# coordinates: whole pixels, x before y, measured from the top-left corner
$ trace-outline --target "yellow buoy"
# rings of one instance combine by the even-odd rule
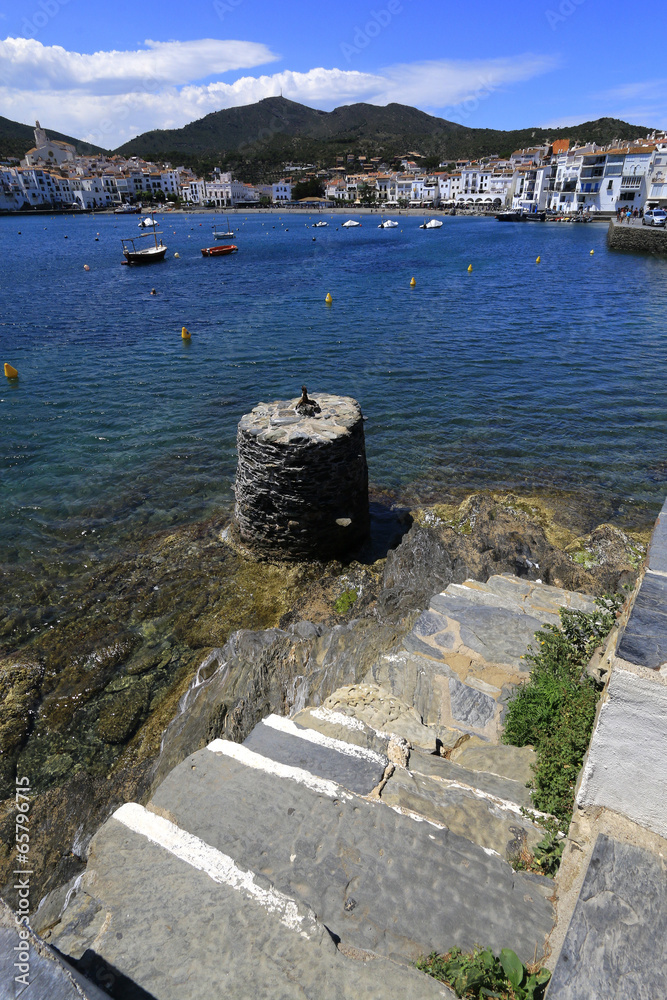
[[[325,303],[329,305],[332,304],[333,299],[332,298],[331,293],[328,292],[325,298]]]
[[[416,285],[416,281],[414,277],[412,277],[410,281],[410,287],[415,287]]]
[[[4,363],[4,373],[7,378],[13,379],[18,378],[18,373],[16,369],[11,365],[7,363]]]
[[[467,268],[468,272],[472,272],[473,271],[473,267],[471,263]]]
[[[537,255],[539,256],[536,259],[536,263],[538,263],[538,265],[541,261],[541,256]]]
[[[85,264],[83,267],[84,270],[86,271],[90,271],[90,269],[89,265]]]
[[[177,251],[174,255],[174,258],[180,258],[179,252],[178,254]]]
[[[187,340],[191,339],[191,335],[185,326],[183,326],[181,335],[183,340]]]
[[[594,250],[593,249],[590,251],[590,255],[593,255],[594,254]]]

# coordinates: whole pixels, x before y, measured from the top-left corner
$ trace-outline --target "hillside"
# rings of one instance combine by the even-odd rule
[[[115,150],[123,155],[139,155],[149,158],[164,157],[176,160],[222,162],[235,166],[242,163],[260,170],[288,159],[331,164],[336,156],[349,152],[369,156],[381,154],[385,160],[408,149],[445,160],[494,154],[508,154],[516,148],[562,138],[603,144],[615,139],[629,139],[648,134],[651,129],[610,118],[603,118],[571,127],[556,129],[529,128],[511,131],[471,128],[429,115],[414,108],[392,103],[382,107],[361,103],[340,107],[331,112],[318,111],[280,97],[273,97],[247,106],[227,109],[212,113],[180,129],[148,131]]]
[[[22,124],[0,116],[0,159],[9,158],[22,158],[28,150],[34,146],[33,126]],[[48,129],[47,133],[49,138],[74,144],[78,153],[85,154],[103,151],[98,147],[72,137]]]

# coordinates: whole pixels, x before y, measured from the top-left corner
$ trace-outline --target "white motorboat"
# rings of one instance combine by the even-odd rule
[[[435,229],[443,227],[443,221],[436,219],[432,219],[428,222],[425,222],[418,227],[421,229]]]
[[[353,220],[348,220],[348,221],[343,224],[342,223],[342,228],[347,228],[358,227],[362,224],[360,222]]]
[[[378,228],[387,229],[393,228],[397,228],[399,224],[397,222],[390,219],[382,221],[378,226]]]
[[[140,228],[149,228],[157,226],[158,223],[151,217],[147,217],[139,221],[138,226]]]
[[[312,228],[328,227],[328,223],[327,221],[321,220],[314,224]]]

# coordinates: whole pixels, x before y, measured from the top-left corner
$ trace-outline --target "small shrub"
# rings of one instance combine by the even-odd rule
[[[489,997],[501,998],[501,1000],[542,1000],[550,975],[548,970],[532,966],[526,967],[511,949],[502,949],[498,958],[488,949],[475,948],[471,953],[466,953],[456,946],[443,956],[433,952],[427,959],[423,958],[417,962],[417,968],[450,986],[458,997],[479,1000]]]
[[[345,614],[349,611],[356,601],[358,597],[357,591],[353,588],[351,588],[344,591],[337,599],[334,603],[333,607],[336,613],[341,614]]]
[[[532,783],[534,807],[556,816],[560,829],[567,831],[573,809],[576,780],[590,741],[599,694],[594,682],[583,673],[594,651],[612,630],[623,597],[596,599],[597,611],[590,613],[560,608],[561,627],[549,624],[537,632],[535,637],[539,645],[531,646],[527,658],[533,665],[530,679],[516,691],[508,706],[503,741],[516,746],[532,745],[536,753],[535,776]],[[543,852],[551,867],[557,852],[554,840],[545,845]]]

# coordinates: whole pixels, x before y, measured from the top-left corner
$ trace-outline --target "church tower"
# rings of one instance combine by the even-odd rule
[[[44,146],[48,143],[48,139],[45,130],[41,128],[39,121],[36,121],[36,126],[34,130],[35,143],[35,147],[39,149],[39,148]]]

